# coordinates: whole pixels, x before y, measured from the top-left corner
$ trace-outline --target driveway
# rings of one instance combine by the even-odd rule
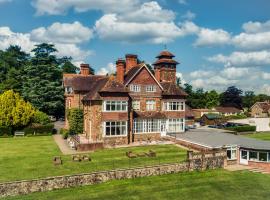
[[[174,135],[171,136],[175,136],[177,140],[181,140],[192,144],[196,144],[204,147],[212,149],[213,148],[220,148],[224,146],[237,146],[245,148],[260,150],[270,150],[270,142],[268,141],[263,141],[238,135],[235,135],[230,133],[226,133],[226,131],[218,129],[202,128],[197,128],[199,129],[194,129],[187,131],[187,132]]]

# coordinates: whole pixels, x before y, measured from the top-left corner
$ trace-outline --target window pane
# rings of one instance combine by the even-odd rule
[[[262,161],[267,161],[267,153],[263,152],[259,152],[259,160]]]
[[[249,159],[252,160],[258,160],[258,157],[257,152],[254,152],[250,151],[249,154]]]
[[[227,150],[227,157],[228,159],[232,159],[231,150]]]

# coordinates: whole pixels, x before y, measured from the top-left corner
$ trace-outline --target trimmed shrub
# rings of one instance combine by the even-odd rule
[[[62,128],[60,129],[60,133],[64,139],[67,139],[69,135],[69,130]]]
[[[26,135],[51,135],[53,133],[54,125],[52,124],[42,125],[32,124],[32,125],[25,128],[22,130],[24,131]]]
[[[225,129],[227,130],[239,132],[252,132],[256,131],[256,126],[237,126],[235,127],[229,127]]]
[[[83,132],[83,110],[81,109],[75,108],[68,110],[68,118],[70,130],[69,128],[69,134],[73,135],[75,134],[79,134]]]
[[[0,127],[0,136],[11,136],[13,134],[12,129],[11,127]]]
[[[49,116],[45,113],[40,111],[36,111],[34,116],[33,119],[33,123],[44,125],[49,124],[51,122]]]

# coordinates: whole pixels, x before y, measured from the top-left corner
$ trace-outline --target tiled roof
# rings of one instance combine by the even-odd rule
[[[174,83],[168,82],[162,82],[161,85],[163,88],[163,93],[161,94],[166,95],[184,96],[187,96],[187,93],[181,88]]]
[[[266,102],[268,101],[264,102],[258,102],[254,104],[257,105],[264,111],[262,112],[269,112],[270,108],[270,102]]]
[[[159,59],[152,64],[154,65],[161,64],[165,63],[163,64],[180,64],[178,62],[172,59],[162,58],[160,59]]]
[[[106,83],[100,90],[100,92],[118,92],[122,93],[124,92],[128,92],[127,88],[122,84],[111,78],[109,78],[109,79]]]
[[[150,112],[150,111],[145,112],[135,111],[134,112],[134,118],[138,118],[147,119],[149,118],[162,119],[166,118],[166,115],[164,113],[155,111]]]
[[[240,109],[233,107],[218,107],[214,108],[217,109],[215,110],[221,113],[239,113],[242,111]]]
[[[172,53],[166,50],[164,50],[160,52],[158,56],[156,56],[156,58],[163,57],[163,56],[166,57],[175,57]]]
[[[90,91],[92,88],[93,83],[97,82],[100,79],[104,79],[105,77],[106,76],[95,75],[91,75],[87,76],[79,74],[64,74],[63,81],[64,87],[66,87],[68,86],[73,88],[73,90],[78,91]]]
[[[217,119],[221,119],[221,116],[219,114],[209,113],[210,114],[206,114],[202,115],[208,117],[206,118],[210,120]]]
[[[124,84],[126,84],[136,73],[140,70],[142,66],[141,65],[137,65],[139,66],[132,67],[126,74],[124,78]]]

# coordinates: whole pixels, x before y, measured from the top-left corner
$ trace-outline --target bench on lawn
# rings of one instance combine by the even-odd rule
[[[23,131],[15,131],[14,136],[14,137],[19,136],[25,136],[25,132]]]

